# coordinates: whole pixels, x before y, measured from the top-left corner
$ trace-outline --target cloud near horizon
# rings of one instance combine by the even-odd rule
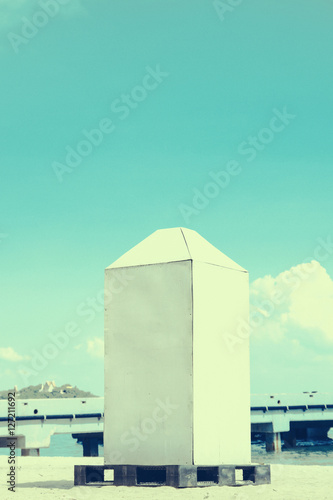
[[[312,261],[311,263],[301,264],[281,273],[275,277],[267,275],[254,281],[250,287],[251,317],[258,313],[262,315],[262,320],[258,327],[254,327],[251,336],[254,342],[268,340],[278,343],[285,341],[292,342],[294,346],[302,346],[313,350],[324,356],[333,354],[333,282],[326,270],[318,261]],[[273,297],[280,297],[274,303]]]
[[[95,337],[94,339],[90,340],[87,341],[87,353],[96,358],[104,358],[104,340],[100,338]]]
[[[0,349],[0,359],[13,362],[30,359],[29,356],[23,356],[19,354],[11,347],[3,347],[1,348]]]

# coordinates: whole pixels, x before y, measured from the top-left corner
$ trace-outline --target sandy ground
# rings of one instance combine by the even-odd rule
[[[212,500],[223,499],[244,500],[257,499],[324,500],[328,499],[333,500],[333,467],[272,465],[272,485],[231,487],[210,487],[190,489],[176,489],[168,487],[116,487],[112,486],[96,487],[74,487],[73,481],[74,473],[74,464],[103,464],[103,458],[17,457],[16,482],[17,486],[15,494],[7,490],[6,482],[8,470],[7,457],[0,456],[0,500],[15,499],[58,499],[83,500],[96,499],[156,500],[179,499]]]

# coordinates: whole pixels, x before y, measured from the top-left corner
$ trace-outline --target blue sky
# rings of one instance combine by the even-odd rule
[[[251,334],[251,392],[267,391],[330,390],[333,358],[332,292],[333,258],[331,247],[318,253],[318,245],[332,237],[332,118],[333,104],[332,27],[333,5],[325,0],[264,0],[218,2],[197,0],[123,0],[118,2],[106,0],[0,0],[0,58],[1,62],[0,99],[1,166],[0,229],[1,302],[0,387],[5,388],[55,380],[58,385],[68,382],[102,395],[103,389],[103,314],[99,303],[93,301],[103,290],[104,268],[156,229],[179,226],[192,228],[250,272],[253,312],[267,296],[271,286],[279,286],[282,273],[300,271],[307,258],[320,264],[304,272],[298,287],[288,285],[285,304]],[[69,322],[77,324],[77,335],[38,371],[24,380],[22,373],[53,335],[64,331]],[[224,177],[232,161],[236,166],[225,183],[211,187],[212,173]],[[78,313],[89,301],[96,309],[90,321]],[[104,131],[94,134],[96,146],[81,142],[100,126]],[[76,168],[65,163],[68,150],[76,153]],[[316,301],[313,315],[303,314]]]

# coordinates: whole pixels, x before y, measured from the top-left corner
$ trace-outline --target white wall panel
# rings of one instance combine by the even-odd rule
[[[127,274],[132,277],[120,293],[114,294],[106,307],[105,324],[105,432],[104,441],[105,463],[113,464],[118,463],[144,465],[190,464],[192,460],[192,312],[191,285],[191,261],[184,261],[165,264],[131,267]],[[113,273],[120,271],[109,267],[106,271],[105,287],[107,292],[112,284]]]
[[[250,382],[249,359],[249,338],[241,339],[237,333],[242,321],[248,322],[249,308],[248,273],[193,261],[193,325],[194,417],[194,463],[209,465],[227,463],[236,464],[250,462]]]

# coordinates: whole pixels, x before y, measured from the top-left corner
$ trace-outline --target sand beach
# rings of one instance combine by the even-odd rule
[[[333,500],[333,467],[327,466],[271,465],[272,481],[271,485],[231,487],[210,487],[190,489],[176,489],[168,487],[136,487],[132,488],[108,486],[100,487],[75,487],[73,481],[75,464],[103,464],[103,458],[59,457],[17,457],[16,468],[16,490],[14,498],[12,492],[7,490],[6,479],[9,470],[6,456],[0,456],[0,500],[14,499],[58,499],[79,500],[88,499],[145,500],[189,499],[202,500],[215,500],[222,499],[244,500],[259,499],[268,500],[272,499],[301,500]]]

